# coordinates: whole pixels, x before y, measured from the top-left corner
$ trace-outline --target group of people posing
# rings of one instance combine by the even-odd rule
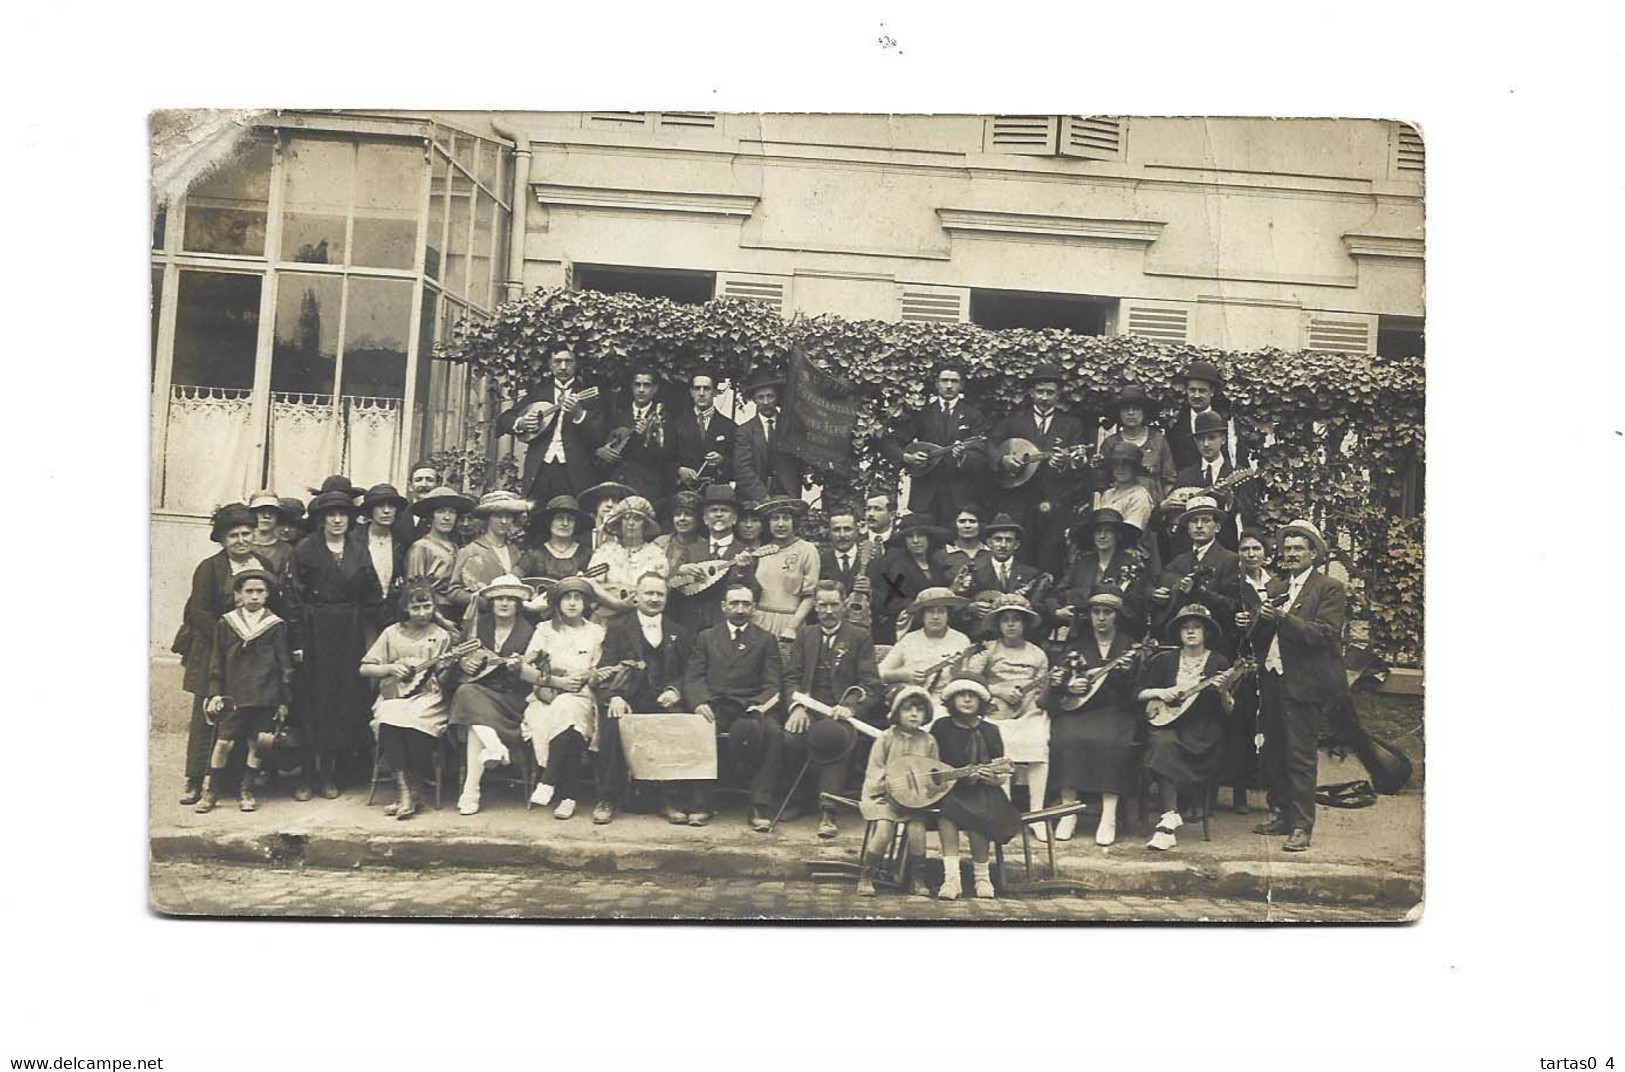
[[[910,478],[905,513],[889,489],[852,503],[825,503],[827,539],[807,541],[800,460],[778,446],[780,379],[756,375],[741,388],[756,414],[738,426],[714,409],[716,379],[694,375],[688,405],[667,413],[658,372],[638,369],[618,410],[578,379],[572,354],[550,357],[551,376],[498,418],[497,430],[526,442],[523,490],[464,497],[427,464],[413,468],[407,493],[330,476],[307,504],[266,491],[217,511],[212,533],[223,549],[198,565],[177,645],[193,702],[182,803],[207,812],[234,779],[241,809],[254,810],[267,756],[295,769],[293,797],[331,796],[382,761],[396,787],[387,814],[408,819],[447,739],[462,772],[458,811],[478,812],[486,772],[510,765],[534,774],[531,800],[567,820],[590,799],[593,822],[612,823],[629,790],[621,720],[646,712],[692,712],[716,727],[722,756],[748,796],[747,823],[763,833],[801,812],[816,814],[818,837],[837,836],[836,798],[856,797],[879,851],[905,822],[909,849],[920,852],[922,809],[904,807],[886,777],[901,756],[924,756],[953,768],[952,787],[932,808],[949,874],[938,896],[959,896],[958,834],[968,836],[976,894],[986,897],[988,846],[1020,833],[1019,785],[1029,812],[1060,808],[1054,825],[1028,817],[1034,837],[1073,838],[1080,803],[1100,801],[1095,843],[1115,843],[1120,802],[1146,791],[1161,805],[1149,849],[1173,850],[1184,811],[1209,807],[1223,784],[1238,811],[1261,780],[1270,813],[1257,830],[1300,852],[1312,843],[1317,740],[1328,707],[1347,690],[1340,659],[1346,599],[1342,584],[1316,569],[1328,550],[1316,526],[1302,519],[1263,533],[1254,476],[1220,399],[1220,370],[1198,360],[1181,377],[1187,404],[1164,425],[1143,389],[1125,384],[1102,421],[1065,411],[1061,370],[1040,364],[1030,381],[1030,405],[990,422],[963,395],[964,371],[950,364],[933,370],[934,397],[879,444]],[[673,824],[705,826],[715,814],[714,782],[657,782],[659,811]]]

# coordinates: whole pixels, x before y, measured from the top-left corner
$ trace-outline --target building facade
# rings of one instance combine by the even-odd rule
[[[265,485],[298,496],[325,474],[342,472],[359,484],[404,479],[412,458],[460,445],[488,410],[484,390],[432,352],[460,318],[489,316],[501,301],[540,287],[574,286],[703,301],[719,295],[769,303],[782,312],[893,320],[968,321],[992,328],[1060,326],[1088,334],[1128,333],[1231,349],[1274,347],[1393,357],[1423,352],[1423,146],[1415,130],[1401,122],[1053,116],[890,116],[592,112],[427,114],[269,113],[253,123],[227,162],[154,210],[152,383],[153,647],[164,649],[178,619],[191,566],[210,550],[205,519],[214,506]]]

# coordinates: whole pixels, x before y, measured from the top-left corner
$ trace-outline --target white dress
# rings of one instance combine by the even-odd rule
[[[422,690],[411,698],[399,698],[400,683],[394,676],[379,680],[379,693],[373,709],[373,729],[385,724],[411,729],[436,737],[444,733],[448,716],[447,704],[435,678],[431,677]],[[389,626],[382,632],[362,659],[363,664],[391,664],[399,662],[415,667],[439,655],[451,646],[451,636],[438,624],[432,624],[422,637],[414,638],[405,634],[401,623]]]
[[[559,692],[545,703],[534,691],[522,717],[521,735],[531,742],[539,766],[546,768],[550,740],[568,729],[575,728],[592,748],[596,749],[597,707],[593,689],[589,686],[576,693]],[[596,667],[602,654],[605,632],[604,627],[589,621],[577,627],[559,627],[554,619],[536,626],[524,659],[527,663],[539,652],[546,652],[552,674],[586,673]]]
[[[1043,650],[1030,642],[1025,642],[1022,647],[1012,650],[1000,642],[985,653],[979,652],[967,661],[967,669],[980,674],[991,688],[1012,687],[1024,689],[1046,678],[1049,670],[1048,659]],[[1007,757],[1014,762],[1049,762],[1050,717],[1039,701],[1044,687],[1040,686],[1027,695],[1016,717],[995,719],[994,725],[999,729]]]

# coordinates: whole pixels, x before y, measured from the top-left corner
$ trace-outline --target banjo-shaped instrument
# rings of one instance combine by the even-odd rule
[[[1046,450],[1031,441],[1021,438],[1010,438],[995,446],[995,453],[1002,462],[997,466],[995,479],[999,487],[1007,489],[1022,486],[1032,478],[1043,464],[1054,458],[1062,460],[1067,468],[1084,465],[1092,459],[1094,451],[1087,444]],[[1019,463],[1019,468],[1011,470],[1001,464],[1008,457]]]
[[[1148,701],[1146,707],[1146,719],[1152,727],[1162,727],[1171,724],[1184,714],[1194,703],[1200,693],[1211,687],[1227,690],[1246,673],[1255,669],[1251,659],[1240,659],[1233,665],[1201,680],[1180,692],[1175,699],[1167,701],[1156,699]]]
[[[885,767],[885,793],[899,808],[920,809],[930,806],[945,797],[959,781],[985,771],[1003,777],[1014,773],[1014,762],[1004,757],[986,763],[954,768],[939,760],[919,755],[901,755],[893,758]]]
[[[1142,655],[1154,651],[1157,646],[1155,637],[1149,637],[1142,642],[1132,646],[1107,663],[1078,671],[1072,671],[1063,687],[1060,704],[1064,710],[1075,711],[1085,706],[1099,693],[1111,673],[1127,666]]]
[[[673,580],[672,587],[685,596],[693,596],[706,592],[719,582],[735,564],[733,559],[715,559],[680,565],[673,574],[673,578],[687,576],[687,580]],[[773,543],[741,552],[759,559],[780,553],[787,549]]]

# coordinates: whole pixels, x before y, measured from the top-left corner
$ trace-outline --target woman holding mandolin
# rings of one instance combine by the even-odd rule
[[[1146,766],[1160,785],[1163,812],[1147,847],[1158,851],[1175,848],[1175,832],[1182,822],[1179,812],[1179,790],[1206,786],[1223,770],[1225,717],[1234,705],[1226,678],[1218,675],[1230,667],[1230,661],[1214,649],[1222,642],[1220,628],[1207,607],[1194,603],[1181,607],[1167,626],[1169,639],[1178,643],[1179,648],[1152,656],[1142,671],[1137,701],[1167,708],[1162,714],[1148,709],[1148,716],[1166,724],[1152,725],[1148,732]]]
[[[593,583],[595,599],[598,605],[592,613],[594,622],[605,625],[633,611],[637,579],[651,571],[667,577],[671,569],[665,550],[652,542],[660,531],[653,508],[645,497],[634,495],[623,499],[605,518],[605,529],[615,538],[600,544],[591,556],[588,571],[603,564],[608,571]]]
[[[418,808],[413,784],[424,779],[431,767],[435,744],[445,733],[448,709],[439,681],[450,669],[450,662],[443,658],[453,644],[452,635],[436,621],[436,587],[430,578],[414,577],[403,583],[399,599],[402,620],[386,627],[363,657],[359,669],[362,677],[379,679],[379,693],[373,708],[373,726],[380,748],[393,775],[398,800],[383,811],[401,821],[413,816]],[[420,685],[412,680],[421,676]]]
[[[550,592],[554,617],[536,628],[525,651],[524,661],[535,668],[537,684],[522,717],[522,734],[528,739],[543,773],[530,801],[544,807],[558,797],[554,817],[565,821],[574,815],[588,752],[597,738],[597,703],[593,688],[593,674],[601,658],[605,636],[605,627],[587,619],[595,595],[592,582],[580,576],[560,580]]]
[[[966,635],[950,627],[951,613],[968,605],[969,601],[945,587],[933,587],[922,590],[908,609],[920,628],[911,631],[890,649],[877,668],[882,682],[893,685],[917,685],[940,701],[943,686],[950,677],[952,664],[968,656],[975,646]]]
[[[523,658],[532,638],[533,628],[520,613],[521,604],[535,597],[534,590],[514,575],[502,575],[480,589],[471,605],[475,612],[469,638],[479,641],[479,648],[458,661],[461,679],[451,700],[449,724],[467,727],[465,782],[458,803],[459,814],[472,815],[480,811],[481,781],[485,769],[511,763],[511,751],[522,746],[521,729],[527,694],[539,678],[535,667]]]
[[[1044,706],[1049,687],[1049,661],[1045,651],[1027,639],[1029,632],[1037,630],[1043,619],[1020,593],[1006,593],[996,596],[981,628],[996,639],[985,648],[969,656],[964,669],[984,681],[993,700],[987,716],[998,726],[1006,755],[1016,764],[1017,778],[1024,776],[1029,789],[1029,810],[1042,810],[1047,790],[1050,753],[1050,717]],[[1034,837],[1041,841],[1048,839],[1045,825],[1036,822],[1029,825]]]
[[[1100,793],[1102,812],[1095,836],[1096,845],[1109,846],[1115,842],[1117,809],[1121,795],[1136,788],[1143,722],[1136,704],[1136,683],[1143,647],[1134,637],[1139,632],[1122,594],[1114,586],[1104,585],[1095,587],[1082,604],[1088,626],[1070,641],[1057,667],[1051,671],[1051,761],[1062,804],[1076,804],[1081,793]],[[1057,822],[1057,840],[1070,840],[1076,827],[1076,815],[1066,815]]]

